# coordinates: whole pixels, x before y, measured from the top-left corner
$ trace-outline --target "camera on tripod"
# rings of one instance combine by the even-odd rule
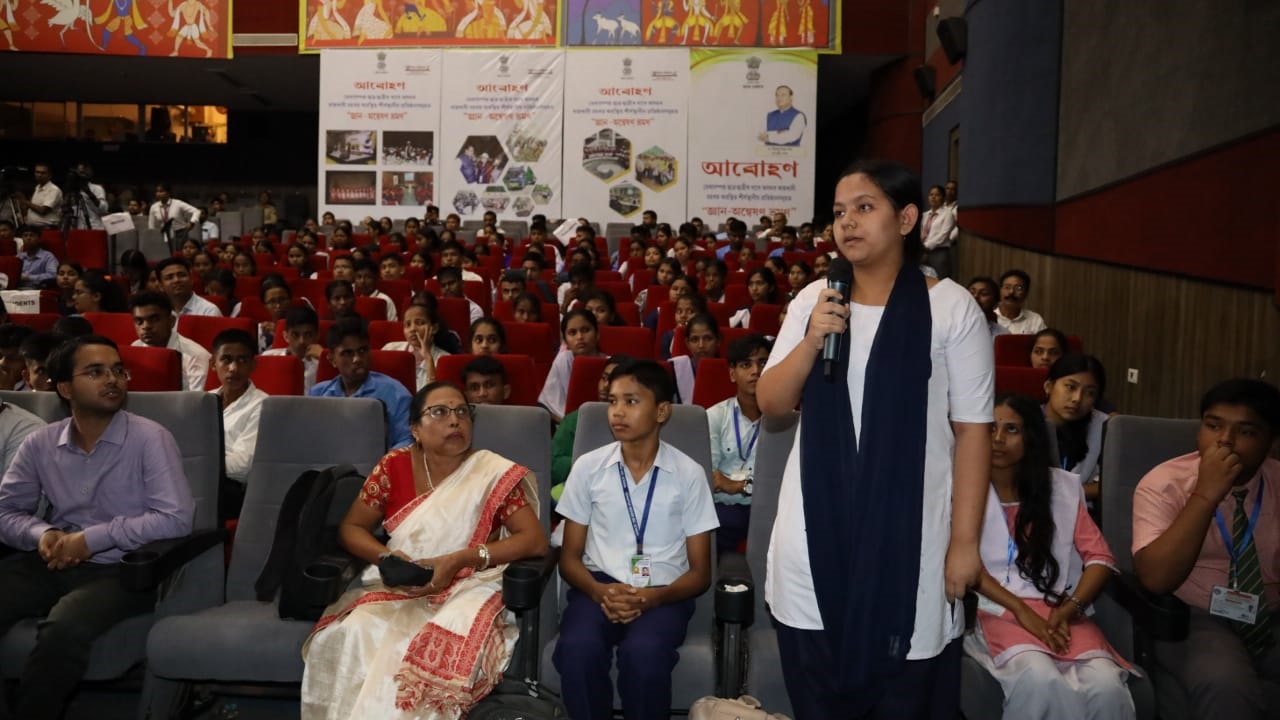
[[[90,176],[78,168],[72,168],[66,175],[62,189],[63,193],[78,193],[82,191],[88,190]]]

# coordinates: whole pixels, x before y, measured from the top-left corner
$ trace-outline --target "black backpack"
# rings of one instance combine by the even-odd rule
[[[254,586],[259,601],[272,601],[279,589],[278,613],[281,618],[314,621],[320,618],[325,608],[348,587],[365,564],[340,548],[338,541],[338,526],[364,485],[365,479],[352,465],[339,465],[320,470],[310,470],[302,473],[289,488],[280,507],[273,543],[266,563]]]

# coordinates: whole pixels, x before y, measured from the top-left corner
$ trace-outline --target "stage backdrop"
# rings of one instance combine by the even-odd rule
[[[227,58],[231,56],[231,0],[110,0],[106,2],[82,0],[0,0],[0,53],[14,50],[34,52]]]
[[[563,0],[563,36],[568,46],[636,46],[653,47],[686,46],[727,48],[764,47],[838,49],[833,28],[838,28],[839,4],[820,0]]]
[[[699,216],[713,226],[731,216],[753,225],[761,216],[782,210],[794,224],[812,215],[815,163],[817,54],[811,51],[722,51],[691,50],[692,81],[689,129],[688,215]]]
[[[400,218],[423,217],[426,205],[436,203],[438,164],[442,63],[440,50],[399,51],[326,51],[321,54],[319,158],[319,193],[321,212],[331,211],[339,218],[358,220],[366,216]]]
[[[565,98],[565,144],[564,179],[565,211],[574,216],[585,216],[597,222],[638,222],[642,210],[654,210],[662,220],[677,223],[686,217],[687,108],[689,88],[689,51],[682,49],[580,51],[568,53]]]
[[[452,50],[445,53],[440,152],[440,203],[443,213],[456,212],[465,219],[477,219],[490,209],[501,219],[526,219],[539,212],[551,218],[560,217],[562,186],[562,134],[565,52],[558,50]]]
[[[509,45],[532,46],[556,46],[557,8],[556,0],[352,0],[301,0],[299,42],[302,51],[341,47],[418,47],[427,46],[476,47]]]

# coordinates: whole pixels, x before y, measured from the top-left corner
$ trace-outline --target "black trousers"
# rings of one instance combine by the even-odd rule
[[[24,666],[16,700],[15,717],[25,720],[57,719],[86,671],[92,642],[121,620],[153,610],[155,603],[154,592],[134,593],[125,591],[120,585],[120,565],[86,563],[59,571],[49,570],[36,551],[5,559],[0,568],[0,631],[5,633],[17,622],[26,618],[39,618],[36,644]]]
[[[934,658],[906,662],[903,671],[876,688],[877,694],[871,697],[843,692],[832,685],[834,655],[826,633],[822,631],[799,630],[775,621],[783,676],[796,720],[954,720],[959,717],[960,668],[962,641],[958,639],[951,642]]]

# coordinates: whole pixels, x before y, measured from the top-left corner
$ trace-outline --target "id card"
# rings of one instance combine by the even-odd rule
[[[641,588],[650,587],[652,583],[652,561],[651,556],[645,554],[640,555],[633,555],[630,559],[630,572],[629,583],[632,587]]]
[[[1214,586],[1211,596],[1210,613],[1215,616],[1233,621],[1253,625],[1256,621],[1259,604],[1259,597],[1251,593],[1244,592],[1224,586]]]

